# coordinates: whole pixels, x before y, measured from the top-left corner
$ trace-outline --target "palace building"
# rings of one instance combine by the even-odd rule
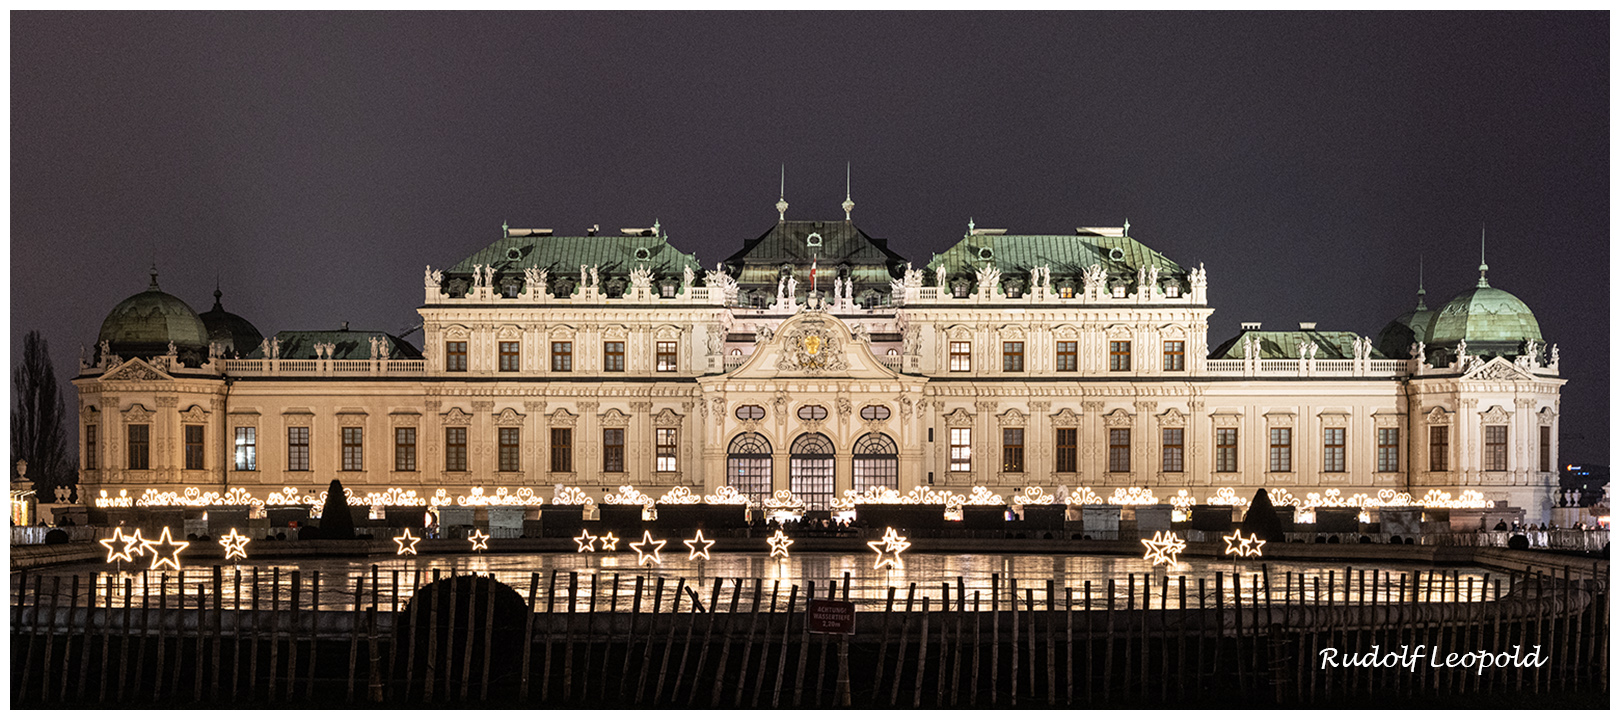
[[[1522,508],[1530,522],[1546,521],[1558,485],[1558,349],[1545,346],[1530,308],[1485,278],[1433,311],[1422,300],[1373,338],[1314,326],[1267,330],[1254,323],[1210,349],[1207,272],[1169,259],[1130,235],[1128,225],[1032,236],[976,227],[918,268],[854,225],[847,200],[843,220],[788,220],[781,201],[778,222],[712,270],[675,246],[660,225],[567,237],[543,229],[508,229],[456,265],[424,271],[421,347],[379,330],[284,330],[268,336],[221,305],[200,315],[156,282],[112,308],[77,379],[82,489],[95,505],[282,502],[318,494],[333,478],[370,503],[542,504],[564,490],[600,502],[627,485],[649,498],[730,488],[759,506],[772,499],[813,511],[830,510],[850,492],[1020,493],[1033,486],[1070,492],[1070,502],[1207,502],[1213,497],[1246,498],[1262,487],[1303,507],[1363,496],[1374,504],[1468,501]]]

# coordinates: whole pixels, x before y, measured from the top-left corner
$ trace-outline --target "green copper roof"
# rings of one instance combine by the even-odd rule
[[[887,248],[887,239],[869,237],[850,221],[799,221],[779,222],[759,237],[746,241],[742,249],[725,260],[727,269],[743,285],[775,285],[783,263],[795,266],[803,291],[812,259],[818,266],[818,279],[828,282],[821,289],[830,291],[832,279],[840,266],[846,266],[857,287],[874,286],[887,293],[891,279],[898,277],[907,260]]]
[[[644,265],[653,272],[655,278],[682,278],[684,268],[690,267],[701,277],[701,268],[695,255],[683,253],[670,244],[664,236],[634,236],[606,235],[565,237],[528,235],[520,237],[505,237],[494,242],[446,270],[446,283],[453,279],[470,279],[475,265],[486,265],[495,267],[495,283],[498,288],[504,280],[514,277],[521,282],[524,268],[535,267],[549,271],[551,277],[566,276],[577,282],[580,266],[597,266],[599,278],[605,283],[611,278],[627,278],[637,266]]]
[[[1429,328],[1433,322],[1435,312],[1420,306],[1402,314],[1388,324],[1380,333],[1377,339],[1377,349],[1388,358],[1409,359],[1411,344],[1427,338]]]
[[[926,267],[928,283],[932,283],[935,269],[943,263],[951,277],[971,276],[989,260],[993,260],[1005,279],[1010,274],[1027,276],[1029,269],[1040,266],[1050,267],[1053,285],[1061,287],[1067,282],[1077,289],[1082,286],[1081,277],[1086,267],[1099,263],[1111,277],[1129,277],[1131,285],[1135,283],[1137,267],[1158,266],[1160,281],[1172,276],[1179,279],[1183,288],[1187,287],[1186,270],[1162,254],[1129,237],[1077,235],[968,235],[943,253],[935,254]]]
[[[1514,352],[1527,338],[1542,342],[1539,325],[1530,309],[1520,300],[1509,292],[1483,285],[1468,289],[1448,302],[1436,313],[1427,341],[1430,345],[1451,345],[1463,339],[1472,347],[1500,352]]]
[[[1354,359],[1354,344],[1358,337],[1357,333],[1334,331],[1268,331],[1246,330],[1216,347],[1210,354],[1209,359],[1244,359],[1243,341],[1247,337],[1257,337],[1260,341],[1261,359],[1296,359],[1300,358],[1299,345],[1304,341],[1314,342],[1318,347],[1316,358],[1320,360]],[[1385,355],[1375,348],[1370,355],[1374,359],[1385,359]]]
[[[284,331],[276,333],[274,338],[278,343],[279,359],[314,359],[318,357],[314,345],[328,343],[335,345],[330,357],[339,360],[366,360],[371,358],[370,338],[381,337],[389,344],[387,359],[419,359],[423,356],[414,346],[398,337],[379,331],[347,330],[326,331]],[[258,359],[266,357],[260,348],[254,348],[246,357]]]

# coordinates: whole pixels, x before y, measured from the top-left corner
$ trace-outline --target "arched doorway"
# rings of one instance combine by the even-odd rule
[[[893,440],[883,433],[871,433],[861,437],[856,441],[853,452],[853,488],[858,494],[874,487],[885,487],[898,491],[898,458],[897,447]]]
[[[818,433],[806,433],[795,439],[790,448],[790,490],[805,502],[805,510],[829,510],[834,496],[834,444],[825,436]]]
[[[759,507],[772,495],[772,446],[765,437],[757,433],[747,432],[735,436],[728,449],[726,472],[726,483]]]

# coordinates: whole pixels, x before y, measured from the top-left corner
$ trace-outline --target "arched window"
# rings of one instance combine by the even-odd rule
[[[727,484],[759,506],[772,495],[772,447],[765,437],[757,433],[743,433],[735,437],[728,448],[726,472]]]
[[[826,436],[818,433],[807,433],[796,438],[790,448],[790,490],[805,502],[805,510],[829,510],[834,496],[834,446]]]
[[[863,436],[857,440],[853,452],[854,490],[859,493],[873,487],[885,487],[898,491],[898,467],[897,446],[891,438],[881,433],[872,433]]]

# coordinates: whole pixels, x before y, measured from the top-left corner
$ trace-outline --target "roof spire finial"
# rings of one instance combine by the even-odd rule
[[[846,222],[851,222],[851,214],[854,204],[851,198],[850,185],[850,163],[846,162],[846,198],[841,206],[844,210],[846,215]]]
[[[1485,226],[1482,222],[1480,245],[1481,245],[1481,262],[1479,267],[1480,277],[1477,286],[1481,288],[1490,287],[1486,278],[1486,273],[1488,266],[1485,261]]]
[[[1426,294],[1423,284],[1423,258],[1420,252],[1419,281],[1419,287],[1417,292],[1418,298],[1416,310],[1427,310],[1426,304],[1424,299]]]
[[[975,228],[975,223],[972,217],[970,215],[970,219],[968,225],[969,235],[972,235]]]
[[[1130,229],[1130,223],[1127,217],[1124,222],[1123,229],[1123,233],[1125,237],[1129,237]]]
[[[150,284],[148,290],[151,291],[155,291],[160,289],[157,281],[158,271],[154,260],[151,266],[150,273]]]
[[[789,206],[785,199],[785,163],[781,169],[781,180],[779,194],[779,200],[775,207],[779,213],[779,222],[785,222],[785,212]]]

